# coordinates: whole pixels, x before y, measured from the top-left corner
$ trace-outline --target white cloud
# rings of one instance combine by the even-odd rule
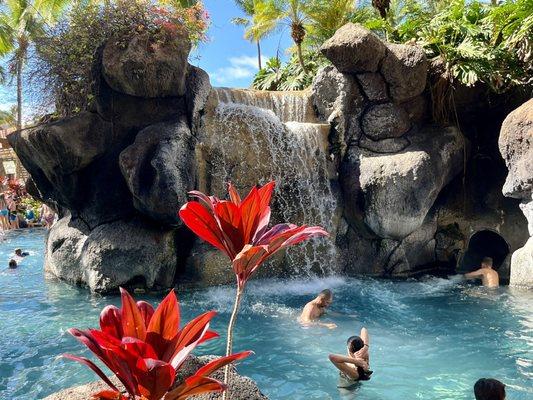
[[[230,57],[228,60],[230,65],[228,66],[219,68],[209,74],[214,85],[227,85],[228,83],[247,78],[252,78],[258,70],[257,57],[245,55],[242,55],[238,57]],[[263,65],[265,64],[268,57],[263,56],[261,57]]]

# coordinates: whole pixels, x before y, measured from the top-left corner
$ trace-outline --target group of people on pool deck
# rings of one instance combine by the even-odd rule
[[[369,355],[369,349],[370,343],[368,330],[363,326],[359,336],[352,336],[347,339],[347,354],[329,354],[329,360],[339,371],[339,387],[349,388],[359,381],[369,380],[373,372],[370,368]],[[325,289],[314,299],[306,304],[299,318],[300,324],[316,324],[333,329],[337,325],[330,323],[325,323],[317,320],[326,313],[326,309],[332,304],[333,296],[329,289]],[[475,383],[474,390],[476,400],[505,400],[505,385],[497,380],[482,378]],[[485,287],[499,287],[499,277],[497,271],[492,268],[493,260],[489,257],[484,257],[479,269],[464,275],[465,279],[473,279],[480,278]]]

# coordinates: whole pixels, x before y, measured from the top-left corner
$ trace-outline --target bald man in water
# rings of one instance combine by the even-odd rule
[[[464,275],[466,279],[475,279],[479,278],[482,279],[482,284],[486,287],[494,288],[499,286],[499,276],[497,272],[492,268],[493,264],[493,259],[489,257],[485,257],[482,261],[480,269],[471,272]]]
[[[333,293],[328,289],[324,289],[326,290],[321,291],[316,298],[306,304],[299,318],[299,322],[305,325],[313,324],[324,326],[330,329],[336,328],[336,325],[333,323],[327,323],[317,322],[316,320],[326,313],[326,308],[330,306],[333,300]]]

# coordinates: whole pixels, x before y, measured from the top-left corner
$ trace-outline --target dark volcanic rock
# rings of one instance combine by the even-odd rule
[[[106,292],[117,290],[119,286],[138,286],[149,289],[164,289],[172,286],[177,262],[174,232],[151,227],[138,220],[118,221],[100,225],[91,231],[83,221],[66,216],[53,225],[48,236],[45,258],[45,273],[75,285],[87,286],[94,292]]]
[[[194,189],[196,183],[195,142],[184,117],[179,122],[155,124],[144,129],[136,136],[135,142],[120,153],[120,166],[133,198],[133,203],[136,209],[154,219],[169,225],[179,225],[180,221],[177,212],[182,204],[187,201],[187,192]]]
[[[361,74],[357,74],[356,77],[369,101],[374,102],[382,102],[388,100],[387,85],[380,73],[363,73]]]
[[[156,41],[148,34],[139,34],[133,36],[125,47],[113,40],[109,40],[104,47],[102,61],[104,77],[109,85],[118,92],[134,96],[148,98],[181,96],[185,94],[186,85],[185,81],[188,65],[187,60],[191,47],[191,43],[185,34],[172,40],[164,41]]]
[[[363,131],[365,135],[374,140],[379,140],[383,139],[400,137],[407,133],[411,126],[407,112],[402,108],[391,103],[372,106],[363,116],[362,123]]]
[[[358,24],[348,23],[337,30],[334,35],[323,44],[320,50],[325,57],[329,59],[340,72],[347,73],[373,72],[377,71],[380,62],[383,58],[385,54],[386,48],[383,42],[375,34]]]
[[[402,102],[412,98],[422,93],[426,86],[426,82],[428,63],[425,53],[421,47],[415,45],[393,44],[387,44],[387,50],[386,55],[381,66],[381,71],[385,79],[389,85],[389,92],[394,101],[398,102]]]

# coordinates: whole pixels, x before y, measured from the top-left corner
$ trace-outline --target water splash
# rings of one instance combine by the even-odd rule
[[[273,222],[289,221],[297,224],[320,225],[333,234],[335,230],[337,217],[337,199],[330,182],[335,178],[334,169],[330,166],[328,143],[329,125],[294,121],[310,119],[301,115],[309,101],[306,96],[282,93],[277,94],[238,90],[216,89],[218,101],[212,113],[204,118],[208,138],[205,142],[204,151],[209,152],[209,170],[206,174],[211,181],[210,189],[217,195],[225,195],[225,188],[217,183],[231,181],[241,190],[274,179],[277,183],[277,194],[274,199],[273,212]],[[333,239],[312,240],[308,245],[298,247],[287,252],[288,270],[309,275],[317,273],[328,274],[336,272],[336,250]],[[282,119],[294,120],[283,124]],[[241,99],[248,104],[238,104]],[[274,113],[280,111],[281,119]],[[288,100],[283,100],[286,94]]]

